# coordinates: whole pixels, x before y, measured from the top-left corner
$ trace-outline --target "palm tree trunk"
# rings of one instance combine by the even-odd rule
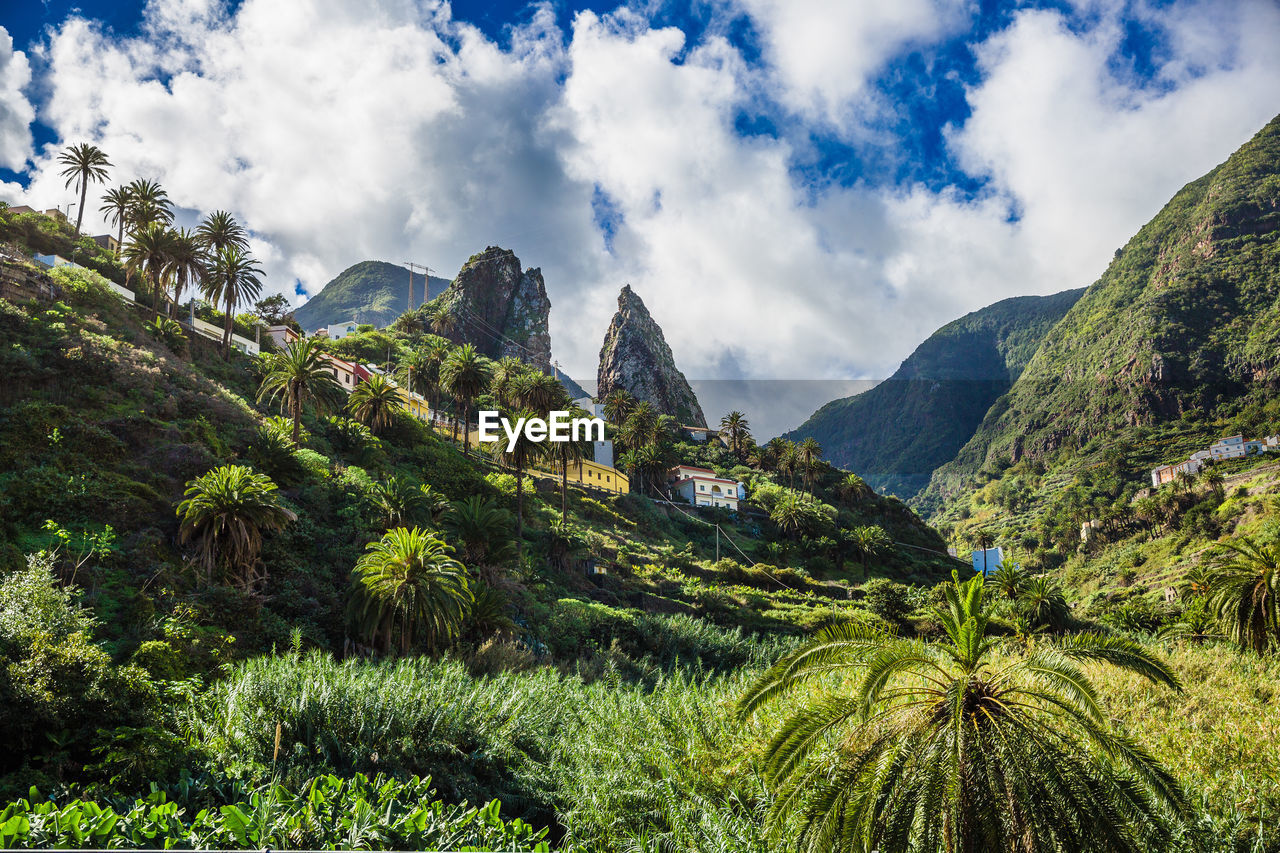
[[[300,440],[301,418],[302,413],[301,396],[296,389],[292,389],[290,403],[290,407],[293,423],[293,431],[292,435],[295,446],[299,444]]]
[[[565,455],[562,459],[562,524],[567,523],[567,479],[568,459]]]
[[[523,493],[522,489],[523,467],[523,450],[517,455],[516,476],[517,508],[516,531],[517,559],[517,569],[523,564]]]
[[[124,211],[119,211],[118,233],[116,255],[117,259],[120,258],[123,248],[123,241],[124,219],[125,215]]]
[[[226,308],[223,343],[223,350],[224,358],[229,359],[230,346],[234,319],[232,303],[229,294],[226,300]]]
[[[87,175],[81,174],[81,194],[76,223],[76,236],[79,237],[83,218],[83,214],[87,192]]]
[[[464,456],[469,451],[469,424],[470,400],[464,405],[463,412],[462,430],[463,438],[463,446]]]

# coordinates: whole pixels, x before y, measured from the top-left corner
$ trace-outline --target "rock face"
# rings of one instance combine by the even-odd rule
[[[437,304],[446,308],[454,317],[454,327],[443,335],[456,343],[471,343],[489,358],[515,357],[544,371],[550,371],[551,343],[548,322],[551,305],[540,269],[534,268],[522,271],[521,263],[511,250],[488,246],[484,251],[469,258],[452,283],[440,296]]]
[[[684,425],[704,426],[706,421],[696,396],[675,364],[674,358],[661,330],[639,297],[627,285],[622,288],[618,301],[618,309],[606,333],[600,355],[597,398],[602,400],[615,389],[624,389],[640,400],[649,401],[662,413],[674,416]]]

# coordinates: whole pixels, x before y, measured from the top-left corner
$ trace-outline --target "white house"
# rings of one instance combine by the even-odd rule
[[[1174,481],[1178,475],[1184,473],[1193,476],[1201,470],[1206,460],[1194,456],[1183,462],[1161,466],[1151,470],[1151,479],[1153,488],[1158,488],[1163,485]]]
[[[267,328],[267,334],[273,341],[277,347],[283,348],[300,339],[300,334],[291,327],[284,325],[274,325]]]
[[[713,470],[692,466],[683,465],[671,470],[672,491],[696,506],[723,507],[737,511],[739,503],[739,484],[735,481],[717,477]]]
[[[612,440],[593,441],[593,453],[592,458],[596,463],[610,468],[614,468],[614,458]]]
[[[332,323],[327,326],[327,336],[332,340],[337,340],[348,335],[355,333],[359,324],[354,320],[337,323]]]
[[[974,571],[987,574],[997,571],[1003,564],[1003,552],[1001,546],[988,549],[973,551],[971,555]]]
[[[1229,459],[1244,457],[1247,453],[1245,441],[1242,435],[1235,435],[1223,439],[1209,446],[1209,451],[1215,460],[1219,461]]]
[[[587,412],[590,416],[603,419],[604,417],[604,405],[596,402],[589,396],[572,400],[573,405],[578,407]]]

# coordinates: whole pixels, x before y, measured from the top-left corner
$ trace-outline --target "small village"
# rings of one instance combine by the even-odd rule
[[[1243,458],[1280,449],[1280,435],[1272,435],[1257,439],[1245,439],[1243,435],[1234,435],[1222,439],[1210,445],[1208,449],[1196,451],[1185,461],[1160,466],[1151,470],[1150,475],[1152,487],[1156,489],[1167,484],[1175,483],[1180,476],[1188,478],[1195,476],[1209,464]]]

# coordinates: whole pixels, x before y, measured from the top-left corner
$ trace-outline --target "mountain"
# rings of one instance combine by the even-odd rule
[[[953,458],[976,430],[991,405],[1012,386],[1046,334],[1084,293],[1083,288],[1042,297],[1030,296],[1003,300],[945,325],[923,342],[889,379],[860,394],[830,402],[785,437],[796,442],[812,436],[822,445],[824,457],[835,465],[856,472],[878,491],[911,496],[926,486],[933,470]]]
[[[1213,419],[1229,417],[1249,399],[1264,400],[1277,389],[1280,345],[1280,116],[1222,164],[1184,188],[1118,252],[1109,267],[1048,334],[1013,386],[988,412],[978,430],[953,460],[937,470],[924,497],[936,505],[973,484],[973,475],[1026,460],[1040,463],[1062,450],[1069,453],[1093,440],[1115,444],[1120,434],[1179,421],[1214,429]]]
[[[597,399],[603,400],[615,389],[624,389],[640,400],[648,400],[662,413],[675,416],[683,425],[706,425],[706,420],[696,396],[684,376],[676,366],[672,352],[659,326],[652,318],[640,297],[626,284],[620,292],[617,311],[606,333],[601,349],[597,380]]]
[[[406,268],[388,262],[371,260],[361,262],[349,267],[325,285],[320,292],[294,311],[294,317],[308,332],[335,323],[353,319],[380,327],[387,326],[408,308],[408,290],[410,273]],[[439,295],[450,284],[447,280],[432,276],[429,280],[429,299]],[[415,307],[423,302],[423,275],[413,274]]]
[[[452,326],[441,330],[442,335],[457,343],[471,343],[483,354],[494,359],[512,356],[547,372],[551,371],[551,342],[548,324],[551,305],[540,270],[536,268],[523,270],[519,259],[512,251],[492,246],[468,259],[454,280],[430,307],[445,310],[451,320]]]

